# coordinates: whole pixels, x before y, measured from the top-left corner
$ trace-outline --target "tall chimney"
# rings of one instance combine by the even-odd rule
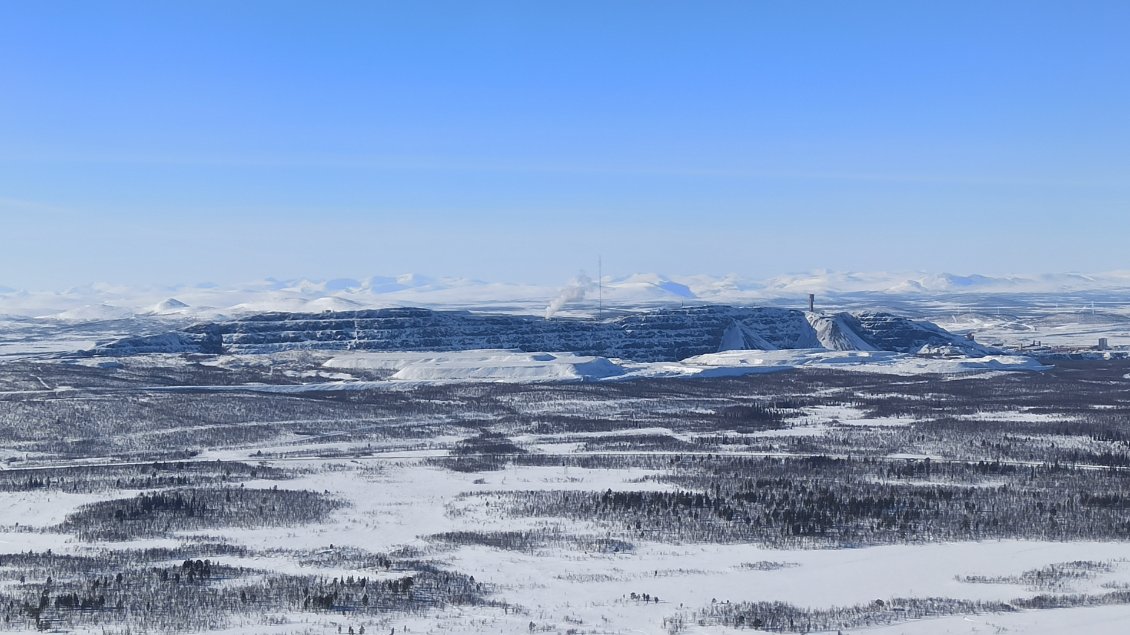
[[[814,301],[815,297],[814,293],[810,293],[808,297],[809,299],[809,312],[814,312]]]

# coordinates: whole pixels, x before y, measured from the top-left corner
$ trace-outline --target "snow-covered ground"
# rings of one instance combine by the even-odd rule
[[[339,370],[389,371],[389,382],[488,381],[517,382],[619,380],[650,377],[701,378],[744,375],[804,368],[821,368],[896,375],[973,373],[991,371],[1026,371],[1043,370],[1047,367],[1028,357],[1007,355],[976,358],[935,358],[883,351],[828,351],[821,348],[769,351],[729,351],[692,357],[678,362],[641,363],[563,353],[526,353],[517,351],[493,350],[423,353],[399,352],[351,352],[336,354],[322,364],[324,368]],[[322,385],[326,389],[342,389],[347,386],[340,381]]]
[[[469,494],[545,489],[591,491],[662,488],[641,471],[588,470],[562,467],[507,469],[496,473],[464,475],[403,461],[373,471],[344,462],[325,463],[311,475],[288,485],[324,489],[352,504],[328,522],[300,528],[227,529],[223,538],[237,545],[295,550],[358,548],[376,552],[411,546],[424,550],[430,560],[489,584],[494,596],[520,606],[514,613],[495,607],[458,607],[412,614],[360,615],[343,620],[324,614],[290,614],[268,631],[243,617],[229,633],[283,633],[334,632],[336,624],[367,627],[368,632],[519,634],[535,629],[620,634],[665,632],[665,620],[684,614],[688,619],[687,633],[738,633],[731,628],[695,625],[696,611],[717,602],[780,601],[811,608],[858,605],[901,597],[937,597],[992,601],[1034,597],[1043,591],[1017,583],[978,584],[962,581],[965,576],[1013,576],[1048,566],[1080,560],[1108,563],[1111,570],[1071,582],[1063,591],[1098,593],[1130,583],[1130,543],[1084,542],[997,541],[811,550],[765,548],[752,545],[676,544],[636,540],[632,550],[615,553],[564,544],[523,551],[446,543],[429,537],[442,532],[548,530],[572,537],[604,538],[601,528],[560,519],[517,519],[494,513],[464,498]],[[996,632],[1121,634],[1130,615],[1128,605],[1095,608],[961,615],[851,632],[923,634]],[[284,553],[217,559],[226,565],[294,575],[383,577],[381,571],[298,563]],[[57,534],[0,532],[0,554],[49,549],[57,553],[89,554],[106,544],[80,542]],[[81,500],[51,495],[35,502],[42,511],[23,516],[32,527],[55,522]],[[182,532],[176,538],[115,543],[114,548],[176,547],[180,540],[216,536],[214,531]],[[657,601],[643,602],[632,595],[646,593]],[[248,483],[248,487],[270,485],[267,481]]]
[[[1069,581],[1062,591],[1099,593],[1130,582],[1130,543],[1001,541],[885,546],[851,549],[774,549],[742,544],[675,544],[637,539],[633,550],[614,553],[561,544],[523,551],[437,542],[432,535],[460,531],[484,532],[558,528],[563,536],[604,537],[601,528],[560,519],[515,519],[482,506],[479,496],[535,490],[671,489],[650,479],[647,470],[593,470],[570,467],[510,467],[496,472],[463,474],[404,460],[374,468],[351,461],[326,461],[310,467],[310,473],[286,485],[331,493],[352,504],[328,522],[300,528],[227,529],[223,536],[234,544],[292,550],[354,547],[378,553],[409,545],[426,551],[430,558],[492,586],[496,594],[522,606],[520,614],[487,607],[462,607],[435,613],[390,616],[391,622],[364,617],[350,618],[348,624],[388,628],[390,623],[417,633],[529,633],[531,622],[552,632],[664,633],[664,620],[717,602],[780,601],[803,607],[849,606],[900,597],[933,597],[1004,601],[1032,597],[1044,592],[1021,583],[970,583],[965,576],[1012,576],[1051,565],[1081,560],[1109,563],[1109,570]],[[946,617],[857,632],[922,634],[980,632],[1085,632],[1103,635],[1123,632],[1130,606]],[[34,527],[49,526],[89,497],[30,494],[0,500],[0,507]],[[292,558],[269,554],[261,557],[220,559],[226,564],[282,573],[333,576],[379,576],[379,572],[296,564]],[[88,553],[99,545],[33,533],[0,533],[0,553],[49,548],[61,553]],[[309,627],[312,617],[304,615],[273,633],[300,633]],[[115,548],[175,546],[175,540],[116,543]],[[697,626],[691,618],[687,633],[736,633],[720,626]],[[632,599],[633,592],[659,598],[657,603]],[[250,481],[246,487],[271,487],[276,481]],[[179,533],[183,540],[215,531]],[[324,629],[327,618],[314,618]]]
[[[923,373],[949,374],[976,371],[1005,370],[1042,370],[1047,368],[1030,358],[1022,356],[997,355],[974,358],[937,358],[882,351],[830,351],[819,349],[796,349],[772,351],[729,351],[693,357],[681,361],[683,365],[693,368],[702,367],[700,373],[715,369],[739,374],[744,370],[762,369],[769,370],[807,367],[828,368],[900,375],[911,375]]]
[[[624,375],[626,371],[624,367],[602,357],[580,356],[570,353],[527,353],[503,350],[482,350],[438,353],[384,352],[361,353],[353,352],[336,355],[322,364],[324,368],[350,370],[384,370],[392,372],[390,379],[396,381],[506,381],[517,382],[540,381],[571,381],[605,379]]]
[[[413,547],[432,561],[489,585],[493,596],[521,608],[473,607],[345,621],[331,615],[285,614],[279,624],[239,623],[227,632],[334,633],[338,625],[368,625],[367,632],[474,633],[584,632],[613,634],[663,632],[668,618],[687,616],[686,633],[737,633],[720,626],[694,624],[696,612],[716,602],[778,601],[815,608],[864,604],[903,596],[1006,601],[1037,596],[1042,590],[1017,583],[970,583],[964,576],[1014,576],[1051,565],[1080,560],[1106,563],[1110,569],[1071,581],[1063,592],[1101,594],[1130,585],[1130,542],[993,541],[897,545],[847,549],[774,549],[748,544],[676,543],[641,537],[623,551],[592,550],[585,541],[612,538],[607,526],[555,517],[516,518],[489,504],[494,496],[533,491],[666,491],[675,487],[655,470],[513,465],[489,472],[458,472],[434,464],[464,438],[447,430],[418,443],[280,435],[259,443],[201,450],[194,460],[230,460],[300,470],[284,487],[324,493],[349,504],[329,520],[300,527],[223,528],[222,539],[255,549],[270,547],[282,551],[227,558],[224,563],[272,572],[326,576],[380,575],[369,570],[298,563],[284,551],[350,547],[378,553]],[[146,366],[183,369],[197,364],[212,371],[277,372],[278,383],[233,383],[227,386],[145,385],[136,392],[170,391],[301,392],[430,389],[453,383],[613,382],[652,378],[704,379],[806,369],[828,369],[893,376],[942,375],[990,377],[1006,371],[1041,371],[1048,368],[1023,355],[952,358],[863,350],[802,349],[771,351],[722,351],[674,362],[642,363],[569,353],[492,350],[434,353],[296,352],[189,359],[176,355],[60,361],[94,371],[144,373]],[[285,284],[250,291],[235,305],[223,289],[199,288],[162,299],[147,298],[150,313],[141,320],[128,305],[129,290],[95,289],[92,293],[118,297],[75,307],[66,296],[0,295],[0,312],[7,302],[61,309],[42,319],[11,318],[0,329],[0,357],[34,355],[142,327],[157,330],[196,319],[264,309],[316,310],[391,305],[403,300],[495,307],[487,296],[507,298],[506,310],[529,311],[544,301],[542,288],[411,280]],[[50,550],[59,553],[88,554],[110,546],[48,531],[82,505],[125,495],[116,491],[88,494],[32,490],[0,493],[0,554]],[[876,634],[1125,632],[1130,606],[1103,607],[944,617],[867,630]],[[1025,338],[1084,343],[1103,335],[1118,344],[1121,309],[1109,307],[1103,313],[1056,312],[1028,305],[1026,316],[956,313],[948,329],[978,332],[978,341]],[[639,303],[723,298],[732,301],[819,287],[828,279],[797,279],[755,289],[734,281],[636,277],[611,284],[608,298]],[[763,441],[801,442],[830,433],[898,435],[914,420],[895,416],[875,417],[851,405],[805,407],[782,428],[726,434]],[[530,530],[574,538],[521,551],[445,541],[435,536],[447,532],[510,532]],[[519,430],[510,438],[529,452],[584,454],[586,442],[601,440],[602,432],[540,433]],[[1033,424],[1063,421],[1055,413],[992,409],[955,418]],[[693,442],[695,432],[647,425],[616,431],[619,437]],[[112,544],[113,549],[177,545],[188,540],[215,538],[217,529]],[[922,282],[890,291],[886,299],[942,315],[944,302],[909,303],[930,286]],[[3,396],[58,397],[69,389],[39,380]],[[561,305],[561,314],[590,312],[583,299]],[[28,457],[16,444],[0,449],[0,459]],[[272,488],[281,481],[261,479],[244,482],[245,487]],[[588,403],[581,414],[595,419],[608,414]],[[514,405],[533,414],[545,406],[535,402]],[[928,454],[900,453],[887,458],[918,460]],[[878,277],[840,282],[874,286]],[[647,593],[659,602],[640,602],[632,593]],[[973,281],[987,289],[1006,283]],[[327,459],[335,453],[357,455],[348,459]],[[1037,283],[1015,282],[1016,288],[1031,289]],[[631,410],[627,397],[614,408]],[[311,418],[310,427],[333,423]]]

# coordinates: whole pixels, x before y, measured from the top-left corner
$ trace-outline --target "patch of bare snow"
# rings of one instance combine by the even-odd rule
[[[324,363],[322,367],[347,370],[381,370],[394,371],[390,378],[394,381],[431,382],[476,381],[521,382],[600,380],[624,375],[624,368],[603,357],[582,356],[571,353],[531,353],[503,350],[474,350],[470,351],[422,353],[351,353],[335,356]]]

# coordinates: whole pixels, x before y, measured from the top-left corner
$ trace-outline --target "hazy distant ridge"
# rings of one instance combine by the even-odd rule
[[[0,288],[0,314],[78,322],[145,316],[207,320],[223,320],[264,312],[303,312],[344,311],[405,306],[437,308],[493,308],[497,310],[541,314],[596,309],[599,296],[606,307],[689,305],[709,303],[806,306],[808,292],[817,294],[817,305],[834,306],[837,298],[870,294],[878,304],[903,298],[922,298],[938,295],[1015,294],[1058,294],[1084,292],[1123,292],[1130,289],[1130,272],[1001,276],[938,274],[813,272],[764,278],[735,276],[636,274],[625,276],[607,276],[599,282],[581,274],[570,282],[554,285],[486,281],[451,277],[434,278],[415,274],[371,277],[367,279],[291,280],[267,279],[247,284],[223,286],[205,284],[158,287],[135,287],[98,284],[58,291],[25,291]]]

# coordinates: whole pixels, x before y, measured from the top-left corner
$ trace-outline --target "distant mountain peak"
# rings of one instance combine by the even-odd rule
[[[175,298],[168,298],[158,303],[154,308],[154,312],[165,312],[182,310],[189,308],[189,305]]]
[[[73,287],[64,291],[24,291],[0,293],[0,314],[26,317],[57,316],[63,319],[116,319],[124,316],[169,314],[212,320],[221,315],[272,312],[373,309],[395,306],[500,310],[511,313],[542,313],[565,293],[567,302],[558,307],[574,316],[595,314],[600,304],[606,312],[704,303],[740,305],[767,304],[804,308],[809,293],[816,294],[818,307],[899,307],[899,297],[919,302],[934,295],[952,298],[1000,295],[1075,293],[1124,294],[1130,287],[1130,272],[991,275],[917,272],[840,272],[824,270],[761,277],[726,275],[668,275],[661,273],[605,274],[598,290],[595,280],[587,285],[540,284],[483,280],[469,277],[431,277],[413,273],[358,278],[292,279],[266,278],[240,285],[194,285],[131,287],[101,283]]]

